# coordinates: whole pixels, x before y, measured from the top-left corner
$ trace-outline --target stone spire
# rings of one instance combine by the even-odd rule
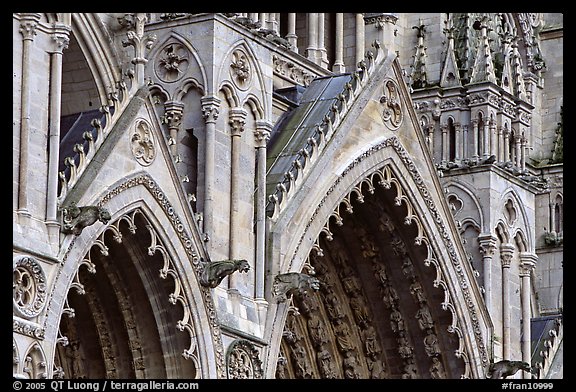
[[[454,28],[452,19],[449,19],[445,22],[447,26],[444,31],[448,39],[448,46],[446,56],[444,63],[440,80],[440,86],[444,88],[462,86],[461,79],[460,81],[459,71],[456,59],[454,47]]]
[[[487,33],[488,27],[488,16],[483,16],[480,20],[476,20],[473,25],[473,28],[480,31],[480,39],[478,45],[470,82],[473,83],[478,83],[488,81],[497,84],[494,69],[494,65],[491,54],[490,45]]]
[[[427,86],[426,63],[426,48],[424,44],[425,25],[423,25],[421,20],[419,20],[418,26],[413,26],[412,28],[417,30],[418,38],[418,43],[415,48],[416,48],[416,52],[414,56],[414,63],[412,67],[413,69],[411,77],[412,83],[412,88],[423,88]]]

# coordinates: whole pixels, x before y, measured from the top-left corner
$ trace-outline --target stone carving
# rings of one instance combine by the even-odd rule
[[[305,349],[302,344],[298,343],[292,349],[292,358],[294,362],[295,373],[297,377],[305,379],[309,379],[313,376],[311,364],[310,363]]]
[[[423,305],[417,312],[415,317],[419,320],[418,321],[419,325],[422,330],[433,328],[434,324],[434,322],[430,313],[429,309],[427,305]]]
[[[533,371],[529,363],[522,361],[502,360],[495,363],[490,363],[487,374],[487,378],[496,379],[504,379],[510,376],[513,376],[517,371],[522,370],[529,372]]]
[[[422,304],[426,302],[426,298],[421,285],[418,281],[416,281],[410,285],[410,291],[413,296],[413,297],[418,304]]]
[[[430,329],[428,333],[424,338],[423,341],[426,353],[428,356],[433,357],[439,356],[441,352],[439,344],[438,338],[435,333],[433,333]]]
[[[415,364],[413,359],[411,358],[407,360],[407,362],[404,367],[404,372],[402,375],[402,379],[418,379],[418,374],[416,364]]]
[[[391,309],[389,308],[394,307],[398,304],[399,300],[399,297],[396,291],[392,286],[388,284],[388,285],[384,286],[383,290],[383,301],[386,308]]]
[[[38,316],[45,306],[47,297],[46,276],[40,264],[33,257],[24,256],[16,259],[13,268],[13,308],[17,315],[26,318],[32,318]],[[32,329],[36,332],[36,327]],[[28,328],[22,328],[23,331]]]
[[[318,368],[320,372],[322,378],[327,379],[333,379],[337,378],[336,367],[333,360],[332,355],[327,349],[323,348],[317,354],[317,360]]]
[[[153,135],[147,122],[143,121],[139,121],[135,127],[131,137],[131,149],[134,157],[141,165],[146,166],[150,165],[153,161],[156,155],[156,148],[155,150]]]
[[[161,52],[155,65],[155,70],[158,77],[161,80],[168,83],[176,81],[182,77],[186,72],[189,66],[188,53],[184,46],[178,43],[173,43],[164,47]]]
[[[245,340],[237,340],[230,347],[227,360],[228,378],[233,379],[262,379],[263,373],[258,351],[253,344]]]
[[[383,366],[383,362],[380,360],[374,360],[368,359],[367,362],[368,369],[370,372],[370,378],[373,379],[386,379],[387,375],[385,370]]]
[[[344,321],[339,321],[334,327],[334,332],[336,337],[336,341],[339,351],[343,353],[350,351],[355,349],[356,343],[351,335],[350,326],[349,328],[348,322]]]
[[[429,370],[432,379],[443,379],[447,378],[447,376],[443,366],[442,363],[438,357],[433,357],[432,360],[432,364]]]
[[[392,80],[387,80],[384,84],[383,91],[384,89],[384,94],[380,98],[380,102],[383,106],[382,115],[385,124],[392,130],[398,129],[402,123],[403,117],[402,109],[400,103],[401,102],[399,93],[399,89],[396,83]]]
[[[394,308],[390,316],[390,321],[391,329],[395,332],[404,331],[405,329],[405,325],[403,317],[400,311],[396,308]]]
[[[373,325],[369,324],[366,329],[362,330],[361,335],[362,339],[364,343],[365,355],[375,361],[382,351],[378,341],[376,331]]]
[[[288,273],[280,274],[275,277],[273,285],[273,294],[277,302],[283,302],[289,299],[291,295],[297,294],[298,295],[302,295],[310,290],[320,290],[320,281],[316,278],[306,274],[295,272],[290,272]]]
[[[242,259],[235,260],[224,260],[205,263],[203,272],[200,277],[201,286],[213,288],[217,287],[225,277],[237,271],[243,272],[247,272],[250,270],[250,266],[246,260]]]
[[[353,350],[351,350],[346,352],[343,362],[344,377],[347,379],[358,379],[362,378],[360,371],[360,365]]]
[[[285,356],[281,353],[281,354],[278,358],[275,376],[276,376],[276,379],[286,379],[287,377],[286,371],[287,369],[287,360]]]
[[[80,235],[84,228],[90,226],[98,221],[102,221],[106,225],[111,218],[111,216],[107,209],[97,206],[86,206],[78,207],[73,202],[70,206],[62,208],[62,214],[63,224],[61,230],[63,234],[73,234],[77,236]]]
[[[308,328],[310,335],[312,341],[316,347],[321,347],[323,344],[328,342],[328,336],[326,328],[321,318],[318,314],[318,312],[312,312],[307,322],[308,324]]]
[[[249,61],[247,55],[241,50],[236,49],[232,54],[232,60],[230,66],[230,73],[237,87],[244,89],[248,88],[251,80],[251,69]]]

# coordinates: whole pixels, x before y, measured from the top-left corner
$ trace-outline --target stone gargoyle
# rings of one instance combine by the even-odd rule
[[[84,228],[93,224],[99,221],[103,222],[106,225],[111,218],[111,216],[108,210],[102,207],[96,206],[84,206],[78,207],[74,202],[70,206],[62,208],[62,223],[61,232],[65,234],[73,234],[77,236],[80,235]]]
[[[239,259],[235,260],[224,260],[211,262],[207,262],[204,264],[204,268],[200,278],[201,286],[213,288],[217,287],[225,277],[237,271],[243,272],[247,272],[251,269],[249,263],[243,259]]]
[[[320,281],[314,277],[303,273],[293,272],[286,273],[277,275],[274,279],[272,292],[277,302],[283,302],[289,299],[291,295],[295,294],[298,295],[304,295],[308,290],[312,290],[316,291],[320,289]]]
[[[497,362],[490,364],[488,369],[487,378],[496,379],[504,379],[510,376],[513,376],[517,371],[522,370],[529,372],[533,371],[529,363],[522,361],[502,360]]]

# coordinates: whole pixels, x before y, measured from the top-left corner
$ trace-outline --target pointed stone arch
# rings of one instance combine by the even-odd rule
[[[57,272],[55,288],[51,295],[51,301],[45,325],[60,325],[59,329],[49,328],[50,341],[69,346],[73,341],[65,335],[72,330],[61,331],[63,315],[80,316],[74,306],[80,304],[84,315],[94,318],[90,324],[94,338],[98,335],[100,358],[92,358],[100,364],[100,372],[108,376],[122,376],[119,365],[129,357],[132,362],[126,369],[132,370],[123,377],[165,377],[212,378],[225,377],[226,373],[220,331],[215,308],[209,289],[201,287],[198,280],[203,268],[204,250],[195,227],[187,227],[156,182],[146,174],[140,174],[124,180],[104,195],[97,204],[108,207],[113,217],[111,224],[106,227],[88,227],[80,236],[66,239],[63,267]],[[106,306],[112,304],[125,323],[122,333],[127,336],[125,346],[118,348],[118,335],[110,334],[112,324],[106,318]],[[149,358],[158,358],[164,370],[145,371]],[[113,361],[114,353],[121,349],[129,355]],[[134,296],[145,300],[146,304],[136,304],[131,301],[132,290]],[[191,364],[195,371],[184,372],[183,363]],[[74,288],[81,296],[69,296],[70,288]],[[58,352],[57,347],[51,347],[53,358]],[[98,285],[94,279],[104,279]],[[114,291],[114,295],[107,295],[108,291]],[[156,324],[160,329],[152,332]],[[144,326],[137,320],[144,320]]]
[[[299,271],[309,264],[317,272],[324,269],[314,262],[326,256],[330,259],[337,258],[330,250],[337,245],[336,237],[343,238],[342,229],[351,237],[362,231],[373,232],[381,231],[393,233],[384,221],[378,225],[364,207],[366,200],[376,194],[387,194],[385,205],[395,211],[395,218],[390,224],[397,227],[408,227],[402,238],[382,238],[374,244],[387,246],[386,254],[393,254],[390,243],[397,243],[395,273],[409,280],[403,287],[404,303],[412,303],[408,313],[413,333],[404,335],[400,326],[393,327],[384,340],[394,342],[396,348],[379,343],[389,350],[396,350],[403,367],[389,374],[392,378],[481,377],[488,360],[486,342],[491,326],[481,324],[479,314],[482,310],[479,293],[472,279],[471,269],[458,255],[463,253],[457,242],[452,239],[441,212],[407,152],[397,138],[391,137],[367,150],[345,168],[328,190],[312,215],[294,249],[280,266],[280,271]],[[419,306],[426,301],[413,303],[405,299],[413,297],[408,287],[416,282],[428,285],[429,292],[437,290],[435,307],[447,311],[439,323],[445,344],[448,339],[445,331],[454,339],[443,348],[463,362],[459,365],[451,362],[433,360],[438,350],[430,348],[432,354],[427,354],[425,339],[430,344],[439,336],[434,321],[424,321],[423,328],[417,322],[424,312]],[[341,376],[346,377],[344,361],[348,361],[363,370],[351,371],[350,376],[357,374],[363,379],[371,376],[374,362],[355,354],[347,357],[349,350],[340,347],[342,366]],[[284,368],[288,367],[288,375],[309,374],[301,369],[296,373],[294,367],[295,355],[284,342],[269,353],[282,353]],[[370,227],[355,226],[354,230],[346,229],[348,221],[354,220],[343,213],[356,214],[356,209],[363,209],[363,219],[373,220]],[[365,258],[373,247],[357,245],[362,240],[357,240],[348,256],[359,262],[360,253]],[[283,325],[288,308],[279,306],[272,338],[279,333],[278,326]],[[364,330],[353,311],[349,310],[342,318],[351,322],[355,320],[360,329]],[[368,302],[372,304],[382,303],[372,283],[372,296]],[[311,377],[318,376],[321,370],[311,365]],[[301,363],[314,363],[314,355],[308,351],[307,360]],[[480,354],[479,358],[470,355],[473,346]],[[381,318],[378,330],[380,334],[386,327]],[[345,269],[346,263],[331,260],[332,265],[338,264]],[[409,271],[416,265],[420,272],[415,275]],[[340,281],[354,274],[339,274]],[[339,284],[333,278],[330,284],[324,283],[324,287]],[[362,346],[362,337],[356,337],[356,345]],[[403,249],[410,249],[402,262]],[[367,280],[363,280],[362,287],[371,287]],[[334,337],[339,333],[333,323]],[[342,295],[346,291],[343,287],[337,290]],[[329,354],[325,357],[335,357],[333,349]],[[324,301],[326,297],[321,297],[316,301]],[[440,364],[443,369],[432,368]],[[364,267],[364,279],[368,276]],[[420,353],[413,356],[414,349]],[[387,363],[396,363],[392,358]],[[465,303],[467,308],[457,304]],[[459,296],[462,302],[454,299]],[[297,353],[302,350],[296,346]]]
[[[534,249],[534,238],[532,237],[530,228],[531,224],[528,219],[528,215],[524,206],[525,204],[515,189],[509,188],[503,192],[499,201],[500,209],[504,212],[502,216],[507,216],[507,212],[511,207],[516,216],[513,222],[507,222],[511,229],[510,233],[514,232],[518,229],[524,233],[527,247],[530,251]]]

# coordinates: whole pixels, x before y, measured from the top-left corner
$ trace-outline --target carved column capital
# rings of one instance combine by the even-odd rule
[[[504,268],[509,268],[511,263],[514,250],[514,246],[510,244],[502,244],[500,248],[501,264],[503,269]]]
[[[206,123],[215,123],[218,117],[219,113],[219,108],[221,101],[218,97],[212,97],[208,96],[210,97],[205,97],[201,98],[202,110],[203,116]]]
[[[167,124],[169,128],[179,128],[181,124],[184,106],[184,104],[180,102],[174,101],[169,101],[165,103],[165,111],[164,120],[166,124]]]
[[[254,132],[256,143],[256,148],[261,148],[265,147],[270,137],[271,131],[274,125],[270,122],[265,120],[257,120],[256,123],[256,129]]]
[[[69,38],[71,27],[65,24],[59,23],[55,23],[53,29],[53,33],[52,37],[54,45],[54,48],[51,53],[62,54],[63,50],[68,48],[70,38]]]
[[[36,28],[41,18],[41,14],[37,13],[21,13],[20,26],[19,31],[22,35],[24,40],[33,40],[35,35],[37,34]]]
[[[240,136],[244,129],[247,113],[245,109],[239,108],[234,108],[230,110],[229,119],[229,123],[231,127],[231,136]]]
[[[535,268],[538,258],[538,256],[534,254],[526,252],[521,252],[519,256],[520,258],[520,276],[529,276]]]

